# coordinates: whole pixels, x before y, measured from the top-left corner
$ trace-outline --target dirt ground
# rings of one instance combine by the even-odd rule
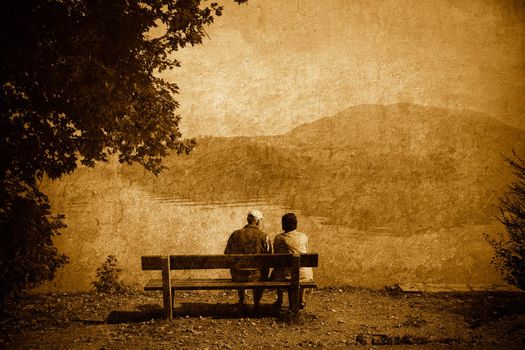
[[[0,348],[13,349],[217,349],[352,348],[375,349],[391,348],[440,349],[450,348],[469,349],[475,346],[484,349],[521,349],[525,343],[525,293],[406,293],[394,288],[375,290],[352,288],[324,288],[307,294],[307,304],[297,323],[291,323],[287,307],[279,312],[271,308],[276,293],[266,292],[262,311],[235,309],[236,293],[227,291],[177,293],[174,320],[162,320],[162,298],[160,293],[133,292],[122,295],[107,295],[94,292],[67,294],[30,295],[8,305],[2,312],[0,322]]]

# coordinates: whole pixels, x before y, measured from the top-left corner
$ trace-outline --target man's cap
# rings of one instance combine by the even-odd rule
[[[250,209],[248,213],[248,217],[251,217],[257,220],[261,220],[263,217],[262,213],[259,211],[254,209]]]

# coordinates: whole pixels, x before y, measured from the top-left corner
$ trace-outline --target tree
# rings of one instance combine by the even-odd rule
[[[74,170],[79,164],[93,166],[98,161],[106,161],[115,154],[122,163],[138,162],[157,175],[163,168],[162,158],[172,151],[178,154],[189,153],[195,144],[194,140],[183,139],[178,127],[180,117],[174,113],[179,105],[173,96],[178,93],[177,84],[160,79],[158,73],[178,67],[179,63],[173,56],[176,51],[188,45],[201,44],[206,28],[224,9],[216,3],[207,4],[200,0],[23,0],[6,2],[1,5],[0,38],[2,49],[0,56],[0,228],[1,240],[0,283],[3,287],[1,295],[18,292],[53,277],[55,271],[68,260],[54,249],[51,239],[64,225],[62,216],[51,216],[47,197],[37,189],[39,181],[45,176],[55,179]],[[240,4],[247,0],[234,0]]]
[[[502,274],[505,281],[525,291],[525,160],[513,152],[513,158],[504,158],[512,168],[517,180],[509,185],[507,192],[500,199],[500,214],[499,221],[505,226],[506,232],[506,236],[500,233],[498,239],[493,239],[485,236],[489,243],[493,248],[495,252],[492,262]]]

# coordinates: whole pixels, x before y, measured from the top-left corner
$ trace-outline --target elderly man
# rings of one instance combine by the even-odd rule
[[[260,230],[260,227],[263,216],[261,212],[257,210],[249,210],[247,217],[248,224],[241,229],[234,231],[230,236],[225,250],[225,254],[261,254],[265,253],[272,254],[271,242],[268,236]],[[268,269],[250,269],[232,268],[230,271],[233,281],[246,282],[268,279]],[[253,289],[254,308],[259,308],[263,292],[262,288]],[[240,307],[245,305],[245,289],[238,289],[239,302]]]

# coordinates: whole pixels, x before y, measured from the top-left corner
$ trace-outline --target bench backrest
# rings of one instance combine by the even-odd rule
[[[169,263],[170,270],[210,269],[228,269],[233,267],[242,268],[276,268],[291,267],[293,263],[293,254],[229,254],[225,255],[169,255]],[[142,256],[142,270],[162,270],[162,256],[157,255],[155,256]],[[305,267],[318,267],[318,253],[308,253],[306,254],[300,254],[300,266]]]

